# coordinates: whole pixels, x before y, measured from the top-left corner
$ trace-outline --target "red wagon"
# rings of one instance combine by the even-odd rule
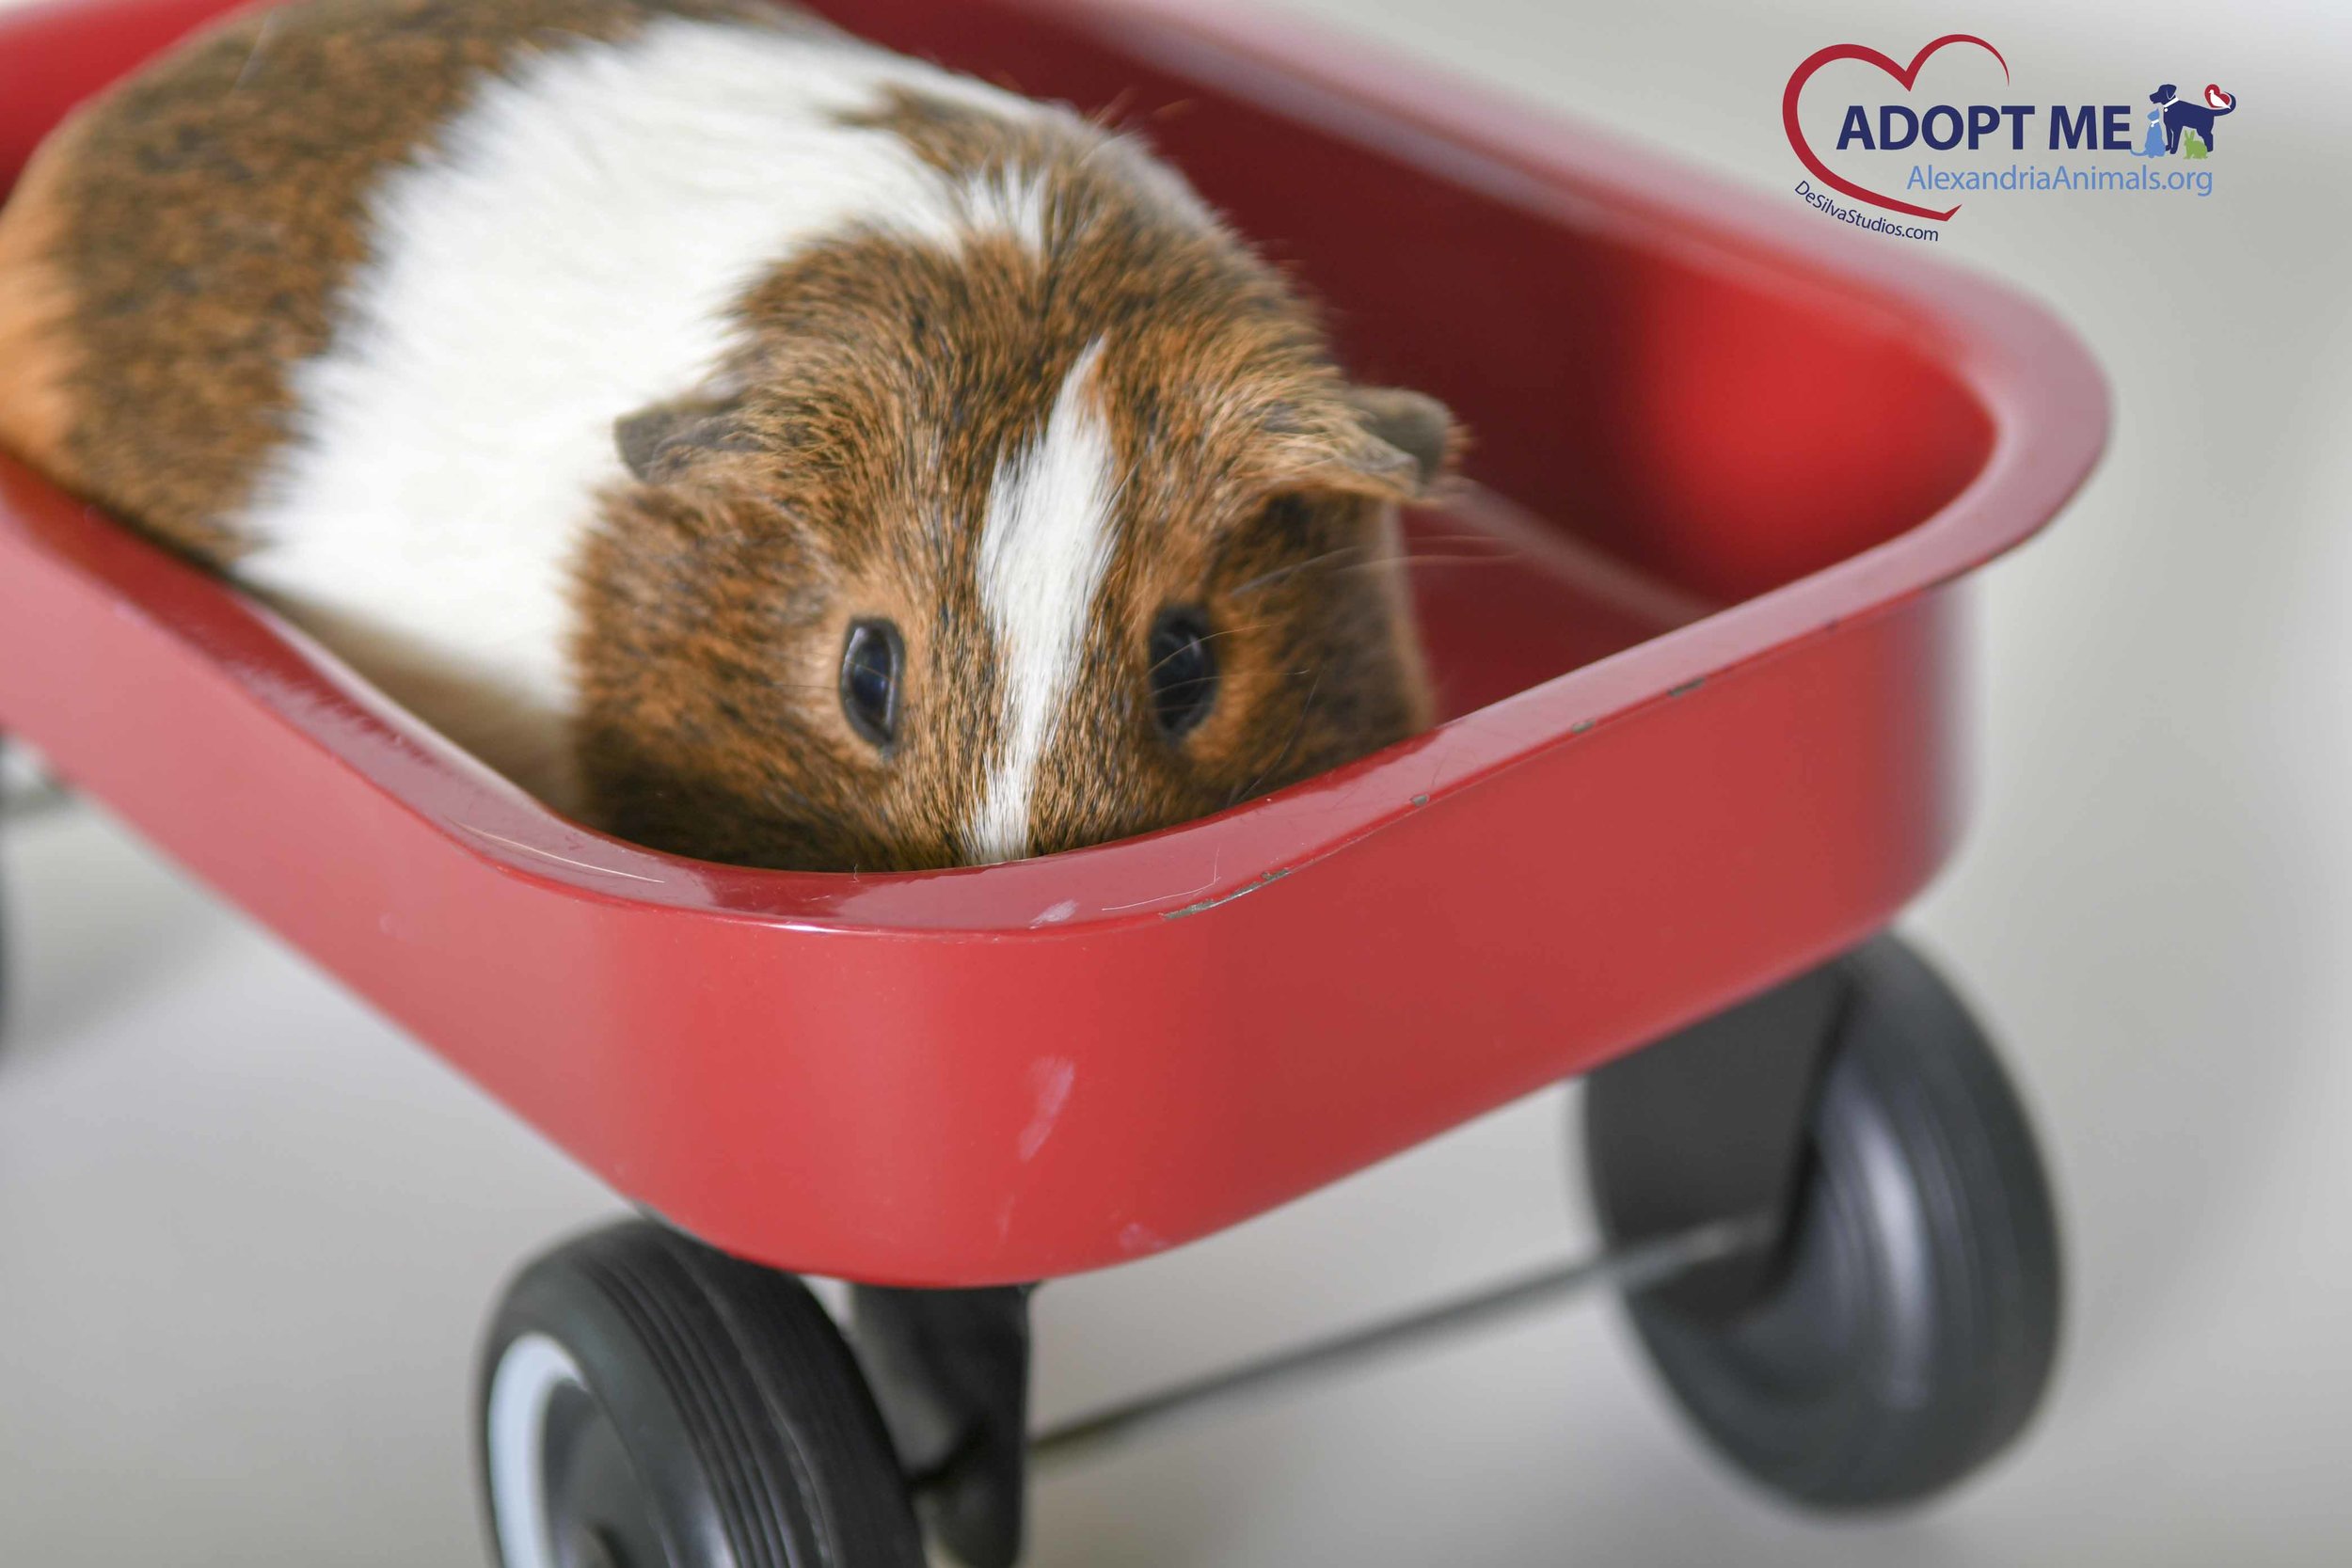
[[[653,1215],[552,1253],[516,1282],[485,1358],[484,1449],[495,1538],[508,1563],[918,1562],[911,1493],[942,1538],[973,1563],[1010,1561],[1020,1534],[1026,1285],[1174,1247],[1268,1209],[1541,1085],[1587,1072],[1590,1161],[1635,1321],[1677,1396],[1731,1458],[1787,1495],[1828,1507],[1916,1497],[1967,1470],[2015,1433],[2044,1383],[2058,1314],[2054,1227],[2026,1125],[1984,1043],[1939,981],[1881,931],[1948,854],[1963,816],[1962,576],[2045,524],[2090,467],[2106,429],[2103,384],[2078,342],[2036,306],[1779,200],[1758,200],[1295,28],[1141,0],[841,0],[821,7],[877,40],[1087,107],[1111,103],[1330,304],[1352,369],[1440,394],[1475,435],[1468,488],[1415,525],[1419,608],[1446,719],[1435,731],[1293,789],[1147,838],[986,869],[881,876],[756,872],[667,858],[562,821],[420,725],[255,604],[0,460],[0,725],[393,1017]],[[0,21],[0,181],[71,104],[217,9],[221,0],[96,0]],[[787,1270],[860,1280],[856,1357]]]

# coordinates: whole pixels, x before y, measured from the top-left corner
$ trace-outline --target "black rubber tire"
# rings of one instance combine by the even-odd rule
[[[1783,1261],[1760,1298],[1727,1315],[1701,1316],[1638,1294],[1626,1302],[1634,1328],[1671,1391],[1708,1439],[1740,1471],[1779,1496],[1820,1510],[1858,1510],[1911,1503],[1950,1485],[2009,1445],[2038,1405],[2052,1369],[2060,1312],[2059,1243],[2047,1183],[2024,1112],[1985,1037],[1940,976],[1897,940],[1883,937],[1839,961],[1849,985],[1810,1112],[1810,1138]]]
[[[630,1220],[579,1237],[540,1257],[514,1281],[494,1316],[481,1364],[475,1411],[479,1466],[494,1560],[517,1568],[924,1568],[922,1539],[894,1452],[856,1361],[830,1317],[797,1277],[739,1261],[650,1221]]]

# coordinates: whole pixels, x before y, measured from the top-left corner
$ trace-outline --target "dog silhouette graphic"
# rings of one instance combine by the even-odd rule
[[[2216,87],[2207,87],[2206,102],[2201,103],[2178,98],[2174,84],[2163,84],[2151,96],[2151,102],[2159,106],[2166,133],[2165,150],[2169,153],[2179,151],[2183,131],[2195,129],[2207,150],[2216,146],[2215,122],[2217,118],[2234,112],[2236,100]]]

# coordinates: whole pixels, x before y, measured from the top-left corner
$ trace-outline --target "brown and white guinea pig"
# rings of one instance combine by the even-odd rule
[[[1454,432],[1429,398],[1349,386],[1297,294],[1144,149],[1077,117],[874,48],[800,15],[740,0],[309,0],[206,32],[73,116],[45,144],[0,219],[0,440],[72,489],[256,590],[413,710],[554,806],[628,838],[702,858],[801,869],[905,868],[1001,861],[1123,836],[1210,812],[1406,736],[1431,714],[1398,557],[1395,510],[1442,469]]]

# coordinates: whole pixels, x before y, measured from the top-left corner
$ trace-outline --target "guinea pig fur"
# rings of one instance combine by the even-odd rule
[[[1213,812],[1408,736],[1431,718],[1399,555],[1396,508],[1438,477],[1456,438],[1443,408],[1416,393],[1351,387],[1296,293],[1139,145],[1073,115],[873,48],[803,17],[744,0],[306,0],[204,32],[72,117],[45,144],[0,219],[0,440],[80,494],[253,590],[427,721],[560,810],[629,839],[704,859],[806,869],[907,868],[1000,861],[1115,838]]]

